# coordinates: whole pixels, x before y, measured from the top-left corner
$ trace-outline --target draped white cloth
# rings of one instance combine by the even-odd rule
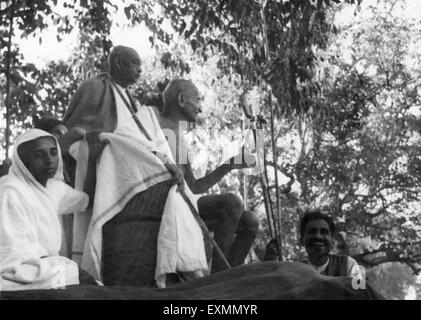
[[[190,208],[177,190],[178,186],[174,185],[169,191],[165,206],[158,237],[157,256],[157,264],[155,272],[155,278],[158,288],[166,288],[166,275],[178,272],[184,273],[185,277],[191,279],[203,277],[209,271],[204,247],[203,234],[198,224],[190,211]],[[185,191],[194,207],[198,210],[197,203],[197,198],[185,184]]]
[[[121,211],[133,196],[160,182],[172,179],[171,175],[162,163],[152,152],[157,150],[172,160],[172,156],[167,141],[161,129],[153,109],[143,106],[137,114],[139,119],[154,141],[147,140],[139,131],[135,134],[128,134],[118,131],[114,133],[101,133],[100,138],[110,141],[105,147],[97,164],[97,179],[92,216],[88,227],[77,221],[75,226],[78,239],[74,244],[79,246],[85,239],[82,261],[82,267],[94,276],[97,280],[101,280],[102,226]],[[207,270],[207,265],[202,232],[187,206],[174,187],[170,191],[166,203],[161,223],[158,239],[158,253],[156,272],[156,277],[161,287],[165,285],[165,274],[180,271],[186,271],[198,276],[202,275],[202,270]],[[72,156],[77,160],[76,179],[76,185],[82,187],[85,174],[88,154],[85,141],[72,145],[71,150]]]
[[[79,283],[78,276],[79,274],[77,264],[67,258],[59,257],[62,233],[58,215],[85,210],[88,203],[88,195],[73,189],[63,182],[63,167],[59,145],[56,140],[59,158],[58,170],[54,178],[48,180],[45,188],[36,180],[19,157],[17,150],[22,143],[46,136],[56,139],[47,132],[37,129],[32,129],[19,136],[14,145],[14,151],[12,159],[12,166],[8,174],[0,179],[0,272],[1,276],[0,290],[44,289],[75,284]]]

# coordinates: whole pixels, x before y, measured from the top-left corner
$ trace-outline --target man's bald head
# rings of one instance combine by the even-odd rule
[[[111,51],[108,58],[108,65],[110,74],[113,79],[120,85],[124,87],[135,83],[139,77],[141,72],[141,61],[139,56],[137,52],[133,49],[129,47],[123,46],[115,46]]]
[[[190,92],[195,90],[198,91],[196,87],[191,81],[183,79],[174,79],[169,82],[163,93],[164,106],[177,103],[178,95],[181,93],[185,93]]]
[[[125,46],[117,46],[113,47],[109,55],[108,60],[108,65],[110,69],[115,66],[116,60],[117,59],[131,59],[129,58],[135,57],[139,58],[138,53],[132,48]]]
[[[164,116],[173,117],[177,117],[177,120],[186,120],[190,122],[195,122],[198,113],[201,112],[200,107],[201,98],[199,92],[197,88],[191,81],[183,79],[173,79],[167,86],[163,93],[164,110],[163,113]]]

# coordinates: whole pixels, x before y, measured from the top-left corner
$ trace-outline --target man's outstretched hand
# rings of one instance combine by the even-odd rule
[[[242,151],[234,157],[230,158],[228,163],[226,163],[230,170],[238,169],[251,168],[256,166],[256,161],[255,157],[246,150],[242,148]]]
[[[74,142],[79,141],[84,139],[87,133],[87,129],[80,127],[73,127],[65,134],[61,136],[58,138],[58,142],[59,142],[62,154],[64,155],[68,154],[70,146],[74,143]]]

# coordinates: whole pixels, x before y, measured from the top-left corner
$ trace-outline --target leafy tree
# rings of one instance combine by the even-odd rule
[[[7,126],[1,128],[2,135],[1,142],[8,153],[9,141],[21,130],[32,125],[33,120],[46,115],[60,117],[62,116],[72,94],[80,81],[98,70],[104,70],[106,55],[112,45],[108,38],[111,24],[110,13],[115,7],[111,1],[85,1],[69,0],[62,3],[63,7],[73,11],[68,15],[61,15],[55,10],[58,4],[56,0],[44,1],[24,1],[1,1],[0,18],[0,39],[1,45],[0,76],[2,80],[1,85],[1,112],[5,114],[6,123],[11,126],[8,133]],[[80,31],[80,45],[73,55],[73,59],[69,61],[50,62],[45,69],[40,70],[33,64],[25,62],[14,39],[30,37],[37,37],[42,44],[42,31],[50,26],[55,26],[58,40],[73,29],[76,20]]]
[[[347,249],[364,267],[380,270],[372,273],[372,279],[389,296],[402,298],[402,290],[415,280],[399,263],[407,265],[414,274],[421,272],[420,237],[420,216],[419,212],[420,190],[419,159],[420,151],[419,118],[411,111],[420,105],[419,82],[418,77],[420,66],[414,62],[419,54],[411,48],[413,43],[419,43],[419,25],[394,14],[389,3],[385,2],[386,10],[381,6],[371,9],[370,19],[363,19],[342,31],[332,42],[328,50],[320,53],[319,64],[316,69],[320,86],[324,89],[315,98],[312,110],[298,119],[295,130],[300,142],[296,151],[295,174],[301,186],[301,204],[315,204],[323,207],[335,217],[340,230],[345,232]],[[391,280],[394,287],[387,290],[386,273],[400,269],[402,274]],[[393,268],[388,266],[387,262],[398,262]],[[398,278],[403,283],[395,286]]]
[[[306,105],[300,102],[301,96],[306,97],[305,91],[310,89],[303,89],[301,84],[312,78],[311,70],[314,59],[313,47],[325,47],[331,26],[327,11],[330,5],[330,1],[257,1],[253,0],[231,1],[193,1],[183,0],[178,2],[158,1],[165,15],[171,19],[172,27],[181,36],[188,40],[193,50],[199,53],[206,59],[218,53],[220,57],[218,64],[219,68],[225,73],[232,74],[239,74],[245,83],[261,83],[266,81],[271,87],[278,100],[281,109],[290,112],[305,109]],[[163,20],[153,19],[146,23],[159,31],[159,38],[168,41],[171,37],[160,26]],[[126,8],[126,13],[131,14],[138,9],[134,4]],[[133,19],[146,18],[143,14],[133,14]],[[349,3],[355,3],[358,1],[345,1]]]

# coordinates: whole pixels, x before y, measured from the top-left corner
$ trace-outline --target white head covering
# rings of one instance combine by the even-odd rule
[[[62,235],[58,214],[70,213],[84,210],[88,203],[87,195],[70,187],[63,182],[63,164],[58,142],[50,133],[37,129],[31,129],[17,138],[12,159],[12,167],[7,176],[1,178],[0,183],[0,290],[18,290],[46,288],[56,287],[56,281],[64,281],[64,284],[79,284],[77,263],[63,257],[58,257]],[[57,145],[59,161],[57,173],[54,178],[47,180],[46,187],[42,186],[33,176],[18,155],[18,148],[23,143],[35,140],[41,137],[52,137]]]
[[[54,179],[61,181],[64,181],[63,174],[63,164],[60,147],[58,143],[56,138],[51,134],[45,131],[38,129],[30,129],[18,137],[15,142],[13,155],[12,156],[12,166],[9,171],[9,173],[13,174],[20,180],[34,186],[38,187],[43,187],[33,176],[20,158],[18,154],[18,149],[21,144],[43,137],[52,137],[57,145],[59,160],[58,168]]]
[[[29,255],[39,257],[45,255],[53,256],[58,254],[60,248],[62,233],[58,215],[81,211],[86,208],[88,201],[87,195],[70,187],[63,182],[63,164],[59,144],[54,136],[40,129],[30,129],[16,139],[12,159],[12,165],[8,175],[0,179],[0,237],[0,248],[2,263]],[[45,188],[33,176],[18,155],[18,148],[22,143],[34,140],[41,137],[52,137],[57,145],[59,161],[58,169],[54,178],[48,180]]]

